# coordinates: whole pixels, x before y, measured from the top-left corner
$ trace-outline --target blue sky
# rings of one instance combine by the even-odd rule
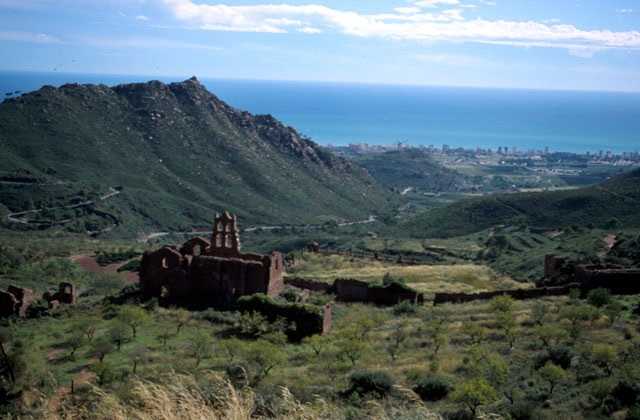
[[[523,88],[640,91],[640,0],[308,0],[254,0],[217,2],[213,0],[0,0],[0,70],[55,71],[62,72],[259,79],[336,81],[373,83],[513,87]]]

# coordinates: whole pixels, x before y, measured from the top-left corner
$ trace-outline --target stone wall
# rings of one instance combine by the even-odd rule
[[[288,277],[284,279],[284,284],[301,289],[319,292],[327,292],[333,287],[329,284],[324,282],[296,277],[294,278]]]
[[[395,283],[387,285],[373,285],[363,281],[352,279],[335,279],[332,290],[335,292],[337,300],[347,302],[359,302],[390,306],[406,301],[418,304],[423,303],[424,299],[423,295],[406,286]]]
[[[462,303],[480,300],[489,300],[497,296],[509,296],[517,300],[522,300],[539,298],[549,296],[560,296],[569,294],[571,289],[579,288],[580,284],[574,283],[568,285],[557,287],[549,287],[525,289],[506,290],[485,292],[469,293],[436,293],[434,299],[434,305],[446,303]]]
[[[316,306],[292,303],[279,303],[267,296],[259,294],[249,296],[245,296],[238,300],[238,309],[242,312],[257,312],[261,314],[270,321],[273,322],[280,318],[284,319],[290,323],[295,324],[295,328],[288,331],[287,334],[290,340],[298,341],[308,336],[319,334],[325,334],[329,332],[331,328],[332,318],[332,307],[329,303],[321,308]]]
[[[576,279],[582,288],[588,290],[599,288],[606,288],[615,294],[635,294],[640,293],[640,269],[625,269],[615,265],[580,265],[576,267]]]
[[[0,292],[0,316],[5,317],[12,316],[25,317],[28,309],[35,299],[35,296],[33,290],[26,288],[22,288],[10,285],[6,292]]]

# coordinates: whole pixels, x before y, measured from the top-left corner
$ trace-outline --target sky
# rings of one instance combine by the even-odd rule
[[[0,0],[0,70],[190,77],[318,81],[546,89],[640,91],[640,0],[227,0],[224,4],[213,0]]]

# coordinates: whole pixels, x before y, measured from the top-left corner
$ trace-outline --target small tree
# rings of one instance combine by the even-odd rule
[[[198,331],[191,340],[189,347],[192,355],[196,362],[195,367],[197,368],[203,359],[208,357],[211,353],[213,344],[212,339],[206,332]]]
[[[100,362],[91,366],[91,370],[95,373],[98,385],[102,386],[107,384],[115,379],[115,373],[113,367],[110,363],[104,362],[101,359]]]
[[[349,329],[341,331],[336,342],[338,349],[338,356],[349,360],[354,367],[357,362],[362,356],[366,349],[365,341],[362,339],[357,329]]]
[[[485,338],[487,334],[487,329],[474,322],[467,322],[463,324],[462,330],[463,334],[467,335],[473,345],[477,345],[481,343]]]
[[[558,344],[567,338],[569,334],[562,328],[558,325],[554,324],[546,324],[538,326],[535,330],[535,333],[542,342],[543,346],[547,347]]]
[[[265,340],[258,340],[247,345],[244,350],[244,358],[250,366],[253,373],[251,383],[254,386],[259,384],[263,379],[267,377],[274,368],[282,364],[286,361],[286,355],[281,348]]]
[[[161,330],[157,337],[160,341],[162,344],[163,348],[166,348],[167,342],[170,339],[172,335],[169,331],[169,330],[164,329],[162,330]]]
[[[548,313],[548,308],[545,303],[541,301],[536,301],[533,305],[531,312],[531,319],[536,325],[542,326],[546,317]]]
[[[9,377],[12,383],[16,382],[15,370],[13,365],[13,361],[10,357],[7,351],[7,344],[10,343],[13,337],[12,331],[8,328],[4,327],[0,327],[0,355],[3,361],[3,365],[6,366]]]
[[[558,384],[566,380],[568,376],[567,372],[562,368],[549,361],[542,367],[537,371],[540,377],[549,384],[549,395],[552,395],[555,388]]]
[[[184,309],[178,309],[175,311],[176,323],[177,327],[176,328],[176,335],[178,335],[183,327],[189,323],[191,319],[191,312],[188,311]]]
[[[149,316],[147,312],[143,309],[139,307],[135,306],[123,306],[118,315],[118,319],[122,322],[130,327],[132,331],[132,335],[135,340],[137,333],[137,329],[149,320]]]
[[[611,296],[609,290],[605,288],[599,288],[592,290],[588,293],[587,298],[588,303],[594,306],[599,308],[609,304],[611,301]]]
[[[136,374],[138,365],[147,362],[149,358],[149,351],[147,347],[143,346],[138,346],[131,354],[131,359],[133,364],[132,371],[134,375]]]
[[[609,324],[612,325],[619,319],[624,311],[625,307],[617,300],[613,300],[612,302],[607,305],[604,309],[604,313],[609,321]]]
[[[99,320],[93,316],[88,318],[84,318],[76,323],[73,327],[73,331],[80,331],[86,338],[88,342],[91,342],[93,339],[97,330],[97,325],[99,324]]]
[[[490,303],[490,307],[494,313],[508,313],[513,312],[513,310],[515,303],[514,299],[512,297],[505,295],[501,296],[497,296],[492,299]]]
[[[605,344],[596,344],[592,346],[590,357],[594,365],[595,365],[603,369],[607,376],[612,376],[614,367],[618,360],[618,355],[615,347]]]
[[[511,312],[502,312],[497,315],[497,326],[502,332],[506,340],[508,341],[510,349],[513,349],[517,336],[517,323],[514,314]]]
[[[73,360],[76,352],[79,348],[83,346],[85,342],[85,336],[82,331],[74,331],[70,337],[67,341],[68,346],[71,351],[68,357]]]
[[[330,346],[330,341],[327,336],[319,335],[314,335],[304,338],[302,342],[312,350],[316,356],[320,356],[326,349],[326,348]]]
[[[116,345],[116,348],[119,352],[122,344],[129,339],[129,327],[121,321],[115,320],[110,327],[107,333],[110,340]]]
[[[408,337],[407,330],[406,331],[407,326],[406,322],[400,322],[394,326],[393,330],[388,338],[388,342],[386,347],[385,347],[392,361],[396,360],[404,342],[405,342]]]
[[[102,337],[94,341],[92,349],[94,354],[98,358],[99,362],[103,362],[105,357],[110,353],[114,351],[114,347],[111,341],[109,341],[106,337]]]
[[[474,418],[476,418],[478,408],[483,405],[487,405],[496,401],[498,397],[496,390],[485,380],[481,378],[476,378],[465,382],[456,387],[452,395],[453,401],[463,404],[468,408]]]
[[[582,322],[591,321],[597,317],[597,310],[591,306],[582,304],[583,305],[571,305],[564,308],[561,312],[560,316],[569,322],[569,334],[575,342],[580,336],[582,332]]]

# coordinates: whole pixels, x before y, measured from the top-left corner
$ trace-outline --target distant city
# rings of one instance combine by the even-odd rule
[[[420,150],[431,154],[452,157],[463,157],[470,158],[480,161],[484,158],[489,158],[493,160],[502,156],[509,159],[509,163],[513,165],[513,160],[521,159],[525,161],[545,161],[549,159],[568,160],[578,160],[582,163],[622,166],[634,166],[640,164],[640,151],[615,153],[609,150],[589,151],[582,153],[561,152],[552,150],[548,147],[541,149],[519,149],[514,146],[503,146],[496,149],[476,147],[474,150],[460,147],[452,147],[446,144],[441,146],[429,145],[413,145],[401,142],[388,145],[375,145],[364,143],[358,143],[341,146],[328,145],[327,147],[337,152],[353,154],[367,154],[406,150]]]

